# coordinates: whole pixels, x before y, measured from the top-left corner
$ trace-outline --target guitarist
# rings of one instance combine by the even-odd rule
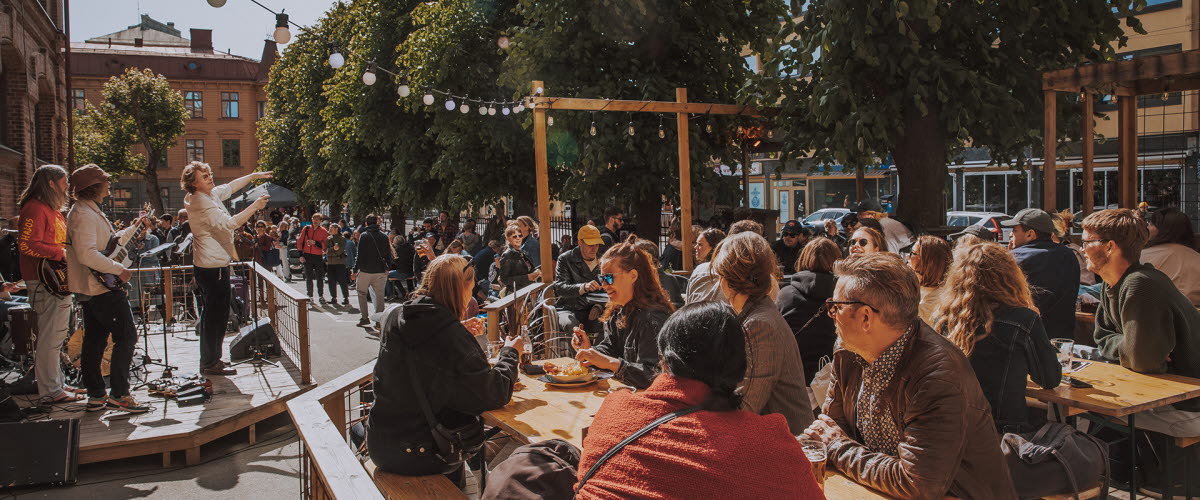
[[[29,185],[19,197],[20,209],[18,247],[21,274],[26,280],[31,304],[36,313],[38,333],[35,360],[35,372],[39,396],[45,402],[52,404],[80,401],[82,390],[65,385],[59,357],[63,342],[67,335],[72,298],[62,284],[52,282],[56,275],[49,275],[51,282],[42,283],[38,272],[43,260],[48,260],[61,269],[65,267],[67,232],[67,224],[62,212],[66,206],[68,182],[67,170],[57,165],[43,165],[36,170]]]
[[[255,179],[271,179],[272,172],[256,172],[219,186],[214,183],[211,167],[205,163],[193,161],[183,169],[180,184],[186,192],[184,203],[189,213],[193,242],[192,252],[195,276],[202,301],[198,330],[200,338],[200,371],[206,375],[233,375],[237,372],[229,368],[221,359],[231,302],[230,262],[239,258],[234,244],[234,232],[252,216],[266,206],[270,196],[262,195],[251,205],[236,215],[231,215],[222,202]]]
[[[137,338],[127,293],[123,289],[109,290],[93,275],[92,270],[117,275],[122,282],[128,282],[133,272],[105,255],[103,251],[113,235],[113,226],[100,210],[99,203],[110,194],[109,175],[94,163],[76,169],[70,176],[69,183],[75,200],[66,217],[70,247],[67,255],[70,290],[80,302],[84,325],[84,334],[81,358],[82,378],[88,394],[87,411],[110,409],[134,413],[145,413],[151,408],[136,401],[130,393],[129,375]],[[101,373],[101,360],[110,334],[113,344],[110,366],[110,389],[106,395],[105,381]],[[125,228],[121,233],[142,230],[145,220]]]

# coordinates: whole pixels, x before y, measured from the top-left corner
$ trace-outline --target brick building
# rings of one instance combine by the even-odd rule
[[[147,68],[166,77],[174,88],[182,93],[191,114],[184,135],[167,151],[166,166],[158,171],[159,193],[167,210],[181,209],[184,192],[177,185],[182,167],[194,159],[213,166],[215,181],[219,184],[251,172],[258,167],[258,142],[255,135],[258,120],[266,112],[266,95],[264,89],[270,68],[276,58],[276,43],[270,40],[265,41],[261,61],[214,51],[211,29],[190,29],[190,38],[184,38],[172,23],[162,23],[143,14],[140,23],[123,30],[72,44],[71,72],[73,83],[70,107],[83,110],[86,100],[96,104],[102,99],[102,87],[112,77],[124,73],[127,68]],[[149,199],[145,181],[139,176],[126,176],[113,186],[112,210],[117,213],[135,210]]]
[[[38,166],[46,163],[67,164],[66,79],[63,51],[66,42],[62,0],[2,0],[0,7],[0,217],[11,217],[17,214],[16,200]]]

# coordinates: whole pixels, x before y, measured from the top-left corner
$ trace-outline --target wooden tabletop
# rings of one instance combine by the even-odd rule
[[[585,386],[576,388],[550,387],[533,377],[521,373],[511,401],[503,408],[483,413],[483,418],[487,423],[501,428],[508,434],[526,443],[556,438],[564,440],[582,449],[583,429],[590,425],[609,390],[625,386],[612,379],[601,380]],[[568,358],[548,360],[560,364],[574,361]]]
[[[1054,389],[1043,389],[1030,382],[1027,386],[1027,395],[1037,400],[1080,409],[1112,417],[1122,417],[1200,396],[1200,380],[1182,376],[1163,374],[1140,374],[1116,364],[1091,361],[1089,366],[1064,376],[1064,382]],[[1091,384],[1094,388],[1072,388],[1065,380],[1067,375]]]
[[[824,487],[824,491],[826,498],[833,500],[886,499],[891,498],[871,488],[858,483],[836,471],[827,469]]]

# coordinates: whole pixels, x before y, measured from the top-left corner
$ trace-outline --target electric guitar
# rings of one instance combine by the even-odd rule
[[[133,254],[138,241],[135,236],[147,229],[141,226],[143,220],[153,216],[154,211],[148,202],[143,208],[145,214],[131,222],[127,231],[113,235],[102,252],[105,256],[127,268],[132,265],[131,254]],[[115,291],[124,289],[126,282],[122,281],[118,275],[92,270],[94,277],[108,290]]]
[[[54,260],[43,258],[39,260],[37,270],[37,278],[54,296],[62,298],[70,295],[67,277],[67,264],[65,260]]]

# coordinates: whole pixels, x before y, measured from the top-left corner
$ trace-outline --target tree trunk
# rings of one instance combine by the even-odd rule
[[[390,208],[390,223],[391,227],[400,227],[400,234],[406,234],[406,230],[405,223],[406,213],[403,207],[398,205],[395,205]],[[385,230],[391,228],[380,228]]]
[[[657,245],[659,242],[661,220],[660,222],[660,216],[662,204],[661,194],[655,193],[651,193],[640,199],[635,201],[633,208],[637,223],[637,233],[639,237],[653,242]]]
[[[940,122],[940,104],[935,102],[928,105],[928,113],[922,116],[921,111],[909,103],[904,109],[904,129],[895,139],[894,157],[900,184],[896,210],[898,219],[922,228],[940,227],[945,224],[945,191],[947,173],[946,138]]]
[[[158,179],[158,171],[159,165],[152,159],[149,164],[144,176],[147,197],[155,213],[160,216],[165,213],[160,192],[160,187]],[[150,156],[153,158],[157,156],[152,152]]]

